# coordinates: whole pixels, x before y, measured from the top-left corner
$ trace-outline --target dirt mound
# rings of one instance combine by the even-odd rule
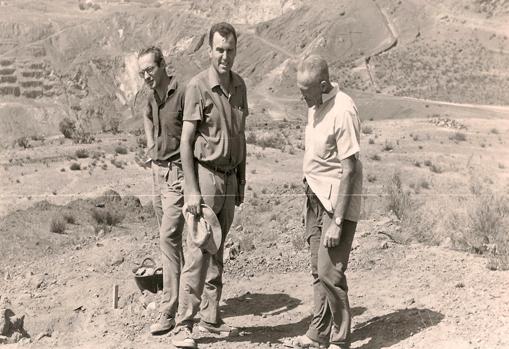
[[[0,232],[4,238],[0,244],[6,254],[0,265],[7,273],[10,265],[15,264],[31,256],[35,258],[69,248],[77,248],[111,232],[112,227],[135,222],[150,222],[155,225],[154,213],[151,204],[144,208],[137,197],[131,196],[122,197],[113,191],[108,191],[102,196],[95,198],[74,200],[63,206],[55,205],[45,201],[39,201],[27,210],[18,210],[2,218],[0,222]]]

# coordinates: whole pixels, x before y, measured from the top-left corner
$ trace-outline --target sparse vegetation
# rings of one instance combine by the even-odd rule
[[[115,147],[115,153],[118,154],[124,155],[128,153],[128,149],[125,147],[121,145],[119,145]]]
[[[362,127],[362,133],[368,135],[373,133],[373,128],[369,125],[365,125],[363,126]]]
[[[62,215],[62,216],[66,223],[71,224],[75,224],[75,218],[73,214],[69,212],[64,212]]]
[[[386,140],[382,149],[384,151],[388,152],[393,150],[394,149],[394,145],[390,142]]]
[[[89,156],[89,154],[87,150],[85,149],[79,149],[75,151],[75,156],[78,158],[88,158]]]
[[[15,143],[20,147],[26,149],[30,147],[30,141],[29,137],[25,136],[23,136],[16,139]]]
[[[370,158],[371,160],[376,161],[380,161],[381,159],[381,157],[377,154],[373,154]]]
[[[65,138],[72,139],[73,136],[76,130],[76,122],[66,117],[59,124],[59,128],[60,132],[64,135]]]
[[[412,209],[411,204],[410,194],[404,191],[402,183],[400,174],[396,172],[392,175],[386,188],[387,196],[386,195],[387,201],[386,206],[388,210],[394,213],[398,219],[402,220],[406,218],[409,211]]]
[[[75,171],[81,170],[81,165],[78,163],[75,162],[70,165],[70,170]]]
[[[464,133],[460,132],[454,132],[453,134],[449,135],[449,139],[452,140],[456,142],[462,142],[466,141],[466,135]]]
[[[59,215],[57,215],[52,218],[50,222],[50,232],[58,234],[64,234],[66,229],[66,223],[63,217]]]
[[[116,210],[109,208],[98,208],[92,210],[91,215],[94,220],[98,225],[102,225],[115,226],[122,222],[126,215]]]

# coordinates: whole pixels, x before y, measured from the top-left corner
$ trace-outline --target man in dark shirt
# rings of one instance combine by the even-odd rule
[[[181,318],[178,323],[173,340],[173,345],[179,348],[195,348],[196,344],[192,336],[193,318],[200,309],[200,328],[208,332],[232,334],[233,329],[222,322],[219,313],[219,303],[222,291],[223,256],[224,242],[233,220],[235,207],[243,202],[245,181],[246,149],[244,126],[248,111],[246,87],[242,78],[231,70],[236,55],[237,39],[235,30],[229,23],[219,23],[213,25],[209,33],[209,48],[210,66],[192,79],[187,86],[182,137],[182,160],[185,177],[185,200],[188,212],[195,215],[201,215],[200,205],[204,203],[214,211],[220,223],[222,232],[222,241],[216,254],[212,255],[188,241],[186,249],[187,262],[184,268],[182,280],[184,284],[182,298]]]
[[[162,254],[163,278],[163,298],[161,303],[159,320],[150,327],[151,334],[163,334],[170,331],[175,325],[175,316],[178,306],[178,298],[182,253],[182,233],[184,222],[182,213],[183,199],[183,173],[179,150],[182,125],[182,120],[184,108],[184,87],[178,83],[174,76],[169,76],[166,71],[166,64],[161,50],[156,47],[150,47],[141,51],[138,56],[139,75],[152,90],[149,96],[143,112],[144,127],[147,140],[147,161],[151,164],[153,180],[153,203],[159,228],[160,242],[160,247]]]

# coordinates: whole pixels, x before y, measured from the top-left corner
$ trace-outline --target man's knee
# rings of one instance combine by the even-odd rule
[[[338,263],[337,265],[333,265],[330,263],[324,263],[319,257],[318,262],[318,277],[320,280],[322,282],[329,285],[334,285],[338,286],[343,284],[345,276],[344,273],[344,267],[342,263]]]

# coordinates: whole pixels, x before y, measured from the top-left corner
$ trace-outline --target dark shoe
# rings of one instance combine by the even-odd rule
[[[153,335],[161,335],[167,333],[172,330],[175,326],[175,322],[174,318],[166,314],[161,314],[157,322],[151,325],[150,328],[150,333]]]
[[[172,343],[176,348],[183,348],[196,349],[197,345],[195,341],[192,336],[192,329],[186,326],[177,326],[173,332]]]
[[[215,324],[207,322],[202,320],[198,325],[198,326],[201,331],[228,336],[234,336],[238,335],[239,331],[238,328],[233,327],[228,325],[221,321],[219,323]]]

